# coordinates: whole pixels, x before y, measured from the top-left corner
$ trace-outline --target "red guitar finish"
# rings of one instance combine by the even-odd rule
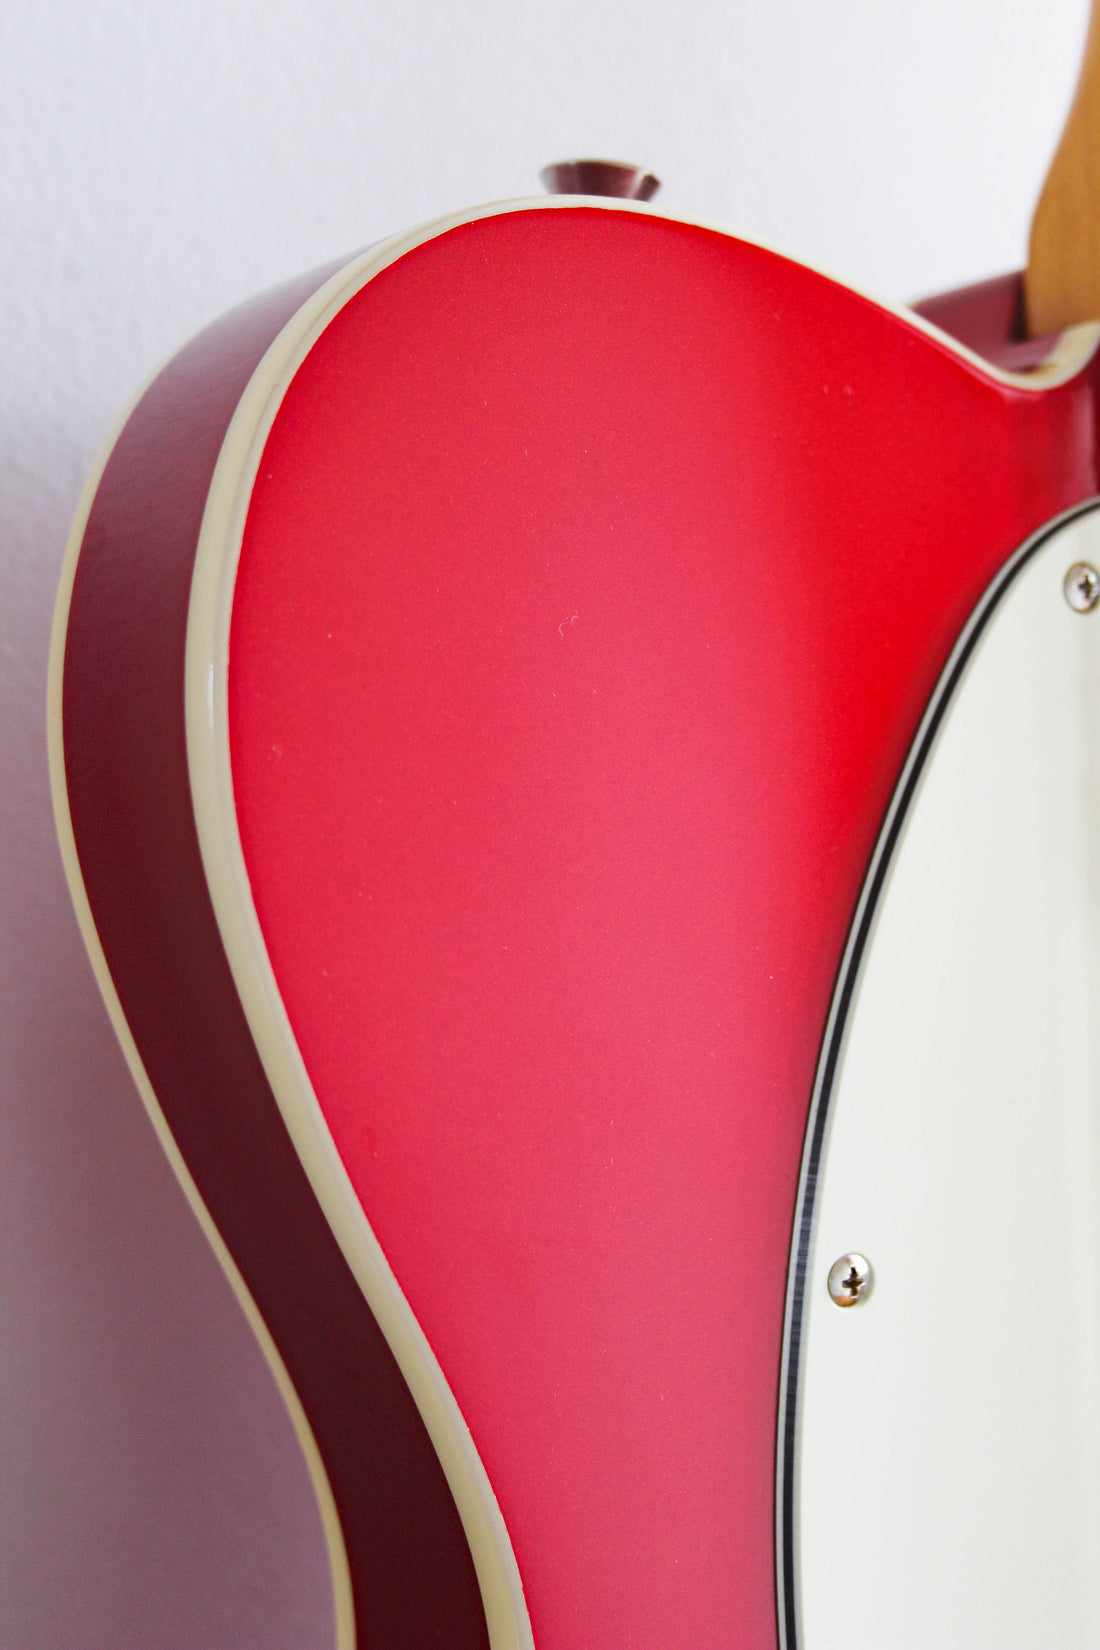
[[[631,206],[549,201],[489,212],[425,236],[368,277],[350,275],[261,406],[259,362],[322,278],[232,316],[188,347],[139,402],[110,457],[83,536],[64,647],[63,755],[76,858],[105,961],[157,1103],[285,1364],[319,1451],[342,1533],[359,1644],[380,1647],[530,1643],[542,1650],[770,1650],[776,1643],[776,1413],[792,1220],[809,1099],[831,992],[864,872],[905,753],[950,648],[998,567],[1042,523],[1096,492],[1095,371],[1009,382],[926,327],[758,246]],[[437,1415],[425,1428],[361,1287],[371,1254],[332,1211],[351,1193],[460,1413],[508,1534],[495,1556],[470,1527],[460,1450]],[[232,600],[217,621],[203,572],[217,563]],[[491,1603],[513,1554],[524,1603]],[[326,1170],[302,1146],[309,1128],[336,1148]],[[236,812],[210,800],[221,762]],[[229,914],[251,892],[254,934]],[[407,1375],[413,1359],[374,1300]]]

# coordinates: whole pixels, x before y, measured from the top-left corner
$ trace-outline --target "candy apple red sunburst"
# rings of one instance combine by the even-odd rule
[[[777,1422],[792,1234],[807,1118],[830,1002],[877,835],[938,676],[987,587],[1030,534],[1097,492],[1095,331],[1083,328],[1010,373],[913,313],[890,309],[762,246],[634,204],[565,197],[505,204],[444,220],[246,306],[202,334],[154,379],[113,440],[76,529],[57,623],[52,711],[54,777],[66,864],[100,982],[147,1104],[265,1346],[302,1436],[327,1523],[343,1646],[583,1650],[769,1650],[792,1628],[776,1586]],[[1007,286],[992,284],[935,312],[999,359],[1013,361]]]

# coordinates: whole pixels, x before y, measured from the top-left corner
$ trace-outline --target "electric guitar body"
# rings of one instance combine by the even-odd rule
[[[96,973],[153,1120],[267,1352],[308,1456],[327,1528],[341,1645],[362,1650],[847,1650],[926,1645],[934,1623],[828,1582],[868,1547],[846,1552],[842,1530],[859,1527],[887,1574],[890,1483],[859,1476],[863,1449],[885,1471],[907,1370],[928,1341],[947,1350],[923,1373],[948,1408],[969,1325],[982,1318],[966,1221],[937,1249],[936,1209],[963,1207],[983,1231],[982,1196],[949,1180],[965,1097],[923,1067],[984,956],[965,939],[998,907],[1053,908],[1028,880],[1032,835],[1022,825],[983,906],[977,893],[1002,821],[1030,818],[1020,797],[1085,797],[1095,742],[1085,688],[1095,621],[1061,594],[1070,562],[1085,561],[1097,487],[1096,329],[1033,346],[1010,333],[1014,284],[939,301],[940,324],[884,307],[786,257],[637,204],[568,196],[498,206],[435,223],[243,308],[196,338],[144,391],[107,451],[75,530],[55,631],[50,731],[64,857]],[[1003,796],[953,881],[932,846],[890,916],[958,712],[997,641],[1021,697],[1025,753],[1001,748],[996,691],[951,760],[964,778],[993,745]],[[979,1107],[972,1161],[985,1174],[999,1101],[1019,1121],[996,1206],[1011,1227],[1037,1131],[1006,1070]],[[1086,1210],[1096,1185],[1057,1179],[1085,1159],[1080,1107],[1060,1134],[1042,1205]],[[825,1288],[835,1252],[865,1252],[875,1294],[839,1312]],[[1027,721],[1041,657],[1068,660],[1059,710]],[[1009,925],[986,943],[1047,978],[1060,966]],[[1010,981],[957,1038],[1027,1018]],[[978,1347],[1004,1371],[1013,1304],[984,1325]],[[948,1333],[932,1309],[948,1271],[970,1280]],[[1020,764],[1066,745],[1063,767],[1020,777]],[[1012,1400],[1025,1414],[1051,1371],[1040,1367]],[[1058,1022],[1012,1070],[1040,1070]],[[1087,933],[1066,968],[1096,978]],[[916,1445],[897,1499],[932,1456]]]

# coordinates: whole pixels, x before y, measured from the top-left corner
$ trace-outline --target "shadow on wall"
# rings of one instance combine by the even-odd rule
[[[44,726],[46,664],[54,593],[69,523],[89,459],[66,434],[39,428],[0,430],[0,639],[4,712],[0,722],[0,1043],[3,1048],[0,1283],[0,1449],[0,1590],[4,1650],[327,1650],[334,1643],[330,1586],[320,1522],[298,1445],[264,1361],[158,1146],[103,1010],[72,912],[56,846],[49,797]]]

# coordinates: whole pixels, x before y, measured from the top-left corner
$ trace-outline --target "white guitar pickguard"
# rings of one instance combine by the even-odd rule
[[[1100,1646],[1100,608],[1082,616],[1063,598],[1063,574],[1078,560],[1100,565],[1100,514],[1091,511],[1056,530],[1023,564],[982,628],[923,766],[876,916],[829,1108],[805,1279],[794,1476],[794,1587],[799,1650],[1093,1650]],[[825,1286],[831,1263],[852,1250],[870,1259],[876,1282],[867,1300],[841,1310]]]

